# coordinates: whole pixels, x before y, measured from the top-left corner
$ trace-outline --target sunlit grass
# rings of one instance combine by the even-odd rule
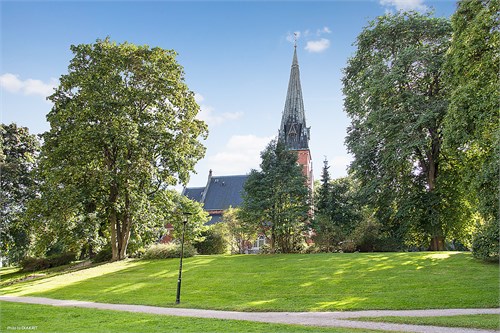
[[[379,253],[274,255],[200,256],[185,259],[182,282],[181,307],[230,310],[257,311],[317,311],[383,309],[468,308],[499,307],[499,266],[474,260],[469,253],[452,252],[424,253]],[[5,286],[0,289],[1,294],[44,296],[53,298],[115,303],[142,304],[169,307],[174,306],[179,263],[177,259],[147,261],[130,260],[103,265],[62,275]]]
[[[363,321],[369,321],[420,325],[425,325],[449,327],[459,327],[494,330],[500,330],[500,316],[495,314],[480,314],[476,315],[441,316],[437,317],[373,317],[351,318],[348,320]]]
[[[159,315],[79,308],[66,307],[62,308],[43,305],[24,304],[5,302],[0,302],[0,309],[1,313],[0,332],[6,332],[18,330],[40,332],[63,332],[67,333],[76,332],[96,333],[113,332],[133,332],[196,333],[202,332],[207,333],[247,333],[276,332],[299,333],[315,333],[382,332],[377,331],[335,328],[312,327],[295,325],[261,323],[245,321],[166,316]]]

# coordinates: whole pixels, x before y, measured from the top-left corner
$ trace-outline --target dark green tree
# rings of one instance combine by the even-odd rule
[[[358,202],[355,182],[352,177],[344,177],[328,181],[328,184],[328,192],[321,190],[327,188],[327,186],[323,186],[323,182],[316,194],[317,200],[325,203],[323,207],[316,207],[316,214],[312,226],[315,232],[314,241],[318,246],[326,251],[335,251],[339,243],[347,239],[361,219],[360,213],[361,209]],[[327,162],[324,166],[327,167]]]
[[[444,248],[445,231],[444,224],[452,222],[440,216],[441,200],[437,186],[442,160],[442,135],[443,121],[448,105],[442,69],[451,34],[451,27],[447,19],[433,18],[428,14],[401,13],[387,14],[370,23],[357,38],[357,50],[344,71],[343,86],[345,110],[351,119],[346,140],[349,151],[355,156],[350,168],[360,181],[361,189],[367,204],[376,209],[378,219],[396,235],[406,235],[408,228],[417,228],[429,238],[431,250],[440,250]]]
[[[322,169],[321,180],[320,186],[315,196],[315,209],[317,214],[320,214],[325,211],[330,204],[331,190],[331,179],[329,171],[329,166],[326,157],[322,164],[324,164]]]
[[[261,154],[261,171],[252,170],[244,187],[243,203],[241,209],[241,216],[247,221],[252,222],[259,231],[267,235],[271,242],[271,250],[288,253],[297,251],[300,243],[304,241],[305,225],[309,218],[310,204],[310,194],[307,185],[307,179],[303,174],[302,167],[297,162],[297,154],[292,151],[288,151],[281,142],[272,141]]]
[[[175,51],[134,45],[128,43],[118,44],[106,40],[97,40],[95,44],[83,44],[71,47],[74,56],[70,63],[68,74],[61,76],[59,85],[54,94],[48,98],[55,104],[47,117],[52,128],[45,135],[40,164],[47,191],[42,194],[42,201],[57,203],[62,209],[55,218],[71,224],[85,222],[85,216],[96,214],[100,217],[111,245],[113,260],[125,259],[131,234],[146,225],[160,226],[165,223],[161,207],[169,206],[170,196],[165,193],[167,186],[187,182],[195,163],[204,155],[205,149],[198,139],[207,135],[207,126],[195,118],[199,110],[192,93],[184,82],[184,71],[175,59]]]
[[[22,218],[27,206],[28,201],[36,197],[38,184],[33,170],[35,169],[40,148],[40,144],[38,139],[35,135],[31,135],[27,127],[19,127],[15,124],[6,125],[2,124],[0,129],[1,133],[0,150],[0,239],[2,256],[6,257],[9,261],[14,263],[19,261],[27,252],[30,242],[30,226]]]

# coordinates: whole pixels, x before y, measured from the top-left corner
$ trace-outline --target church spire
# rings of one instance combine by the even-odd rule
[[[300,75],[297,54],[297,46],[295,41],[293,58],[292,63],[288,88],[285,104],[283,112],[279,134],[279,140],[285,143],[285,145],[288,149],[297,150],[309,149],[308,145],[310,137],[309,129],[306,125],[305,113],[304,109],[300,79]]]

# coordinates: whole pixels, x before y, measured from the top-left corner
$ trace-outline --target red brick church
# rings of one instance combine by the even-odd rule
[[[312,193],[313,187],[313,181],[312,160],[309,147],[310,133],[310,127],[307,127],[300,78],[299,66],[298,62],[296,45],[295,44],[287,94],[279,131],[278,140],[284,143],[289,150],[296,151],[298,155],[298,162],[303,168],[303,172],[307,179],[307,184]],[[220,221],[222,216],[223,211],[231,207],[238,207],[242,201],[243,186],[248,176],[247,175],[225,176],[214,176],[210,169],[206,187],[185,187],[182,194],[193,200],[197,201],[204,204],[204,209],[210,214],[211,219],[207,224],[211,225]],[[264,244],[266,240],[261,237],[254,244],[254,251]]]

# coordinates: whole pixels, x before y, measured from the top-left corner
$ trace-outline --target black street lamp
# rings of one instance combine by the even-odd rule
[[[189,212],[182,212],[185,216],[183,223],[183,228],[181,244],[180,263],[179,271],[179,275],[177,285],[177,289],[176,304],[180,304],[180,299],[181,283],[182,273],[183,253],[184,241],[186,226],[188,221],[188,217],[193,214]]]

